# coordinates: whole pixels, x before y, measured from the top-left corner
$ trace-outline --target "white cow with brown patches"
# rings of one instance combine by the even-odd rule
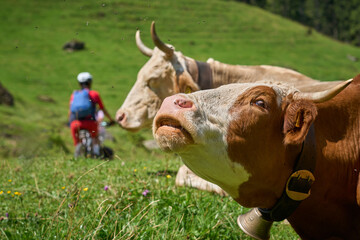
[[[246,207],[258,207],[267,221],[278,221],[286,218],[302,239],[360,239],[360,114],[360,74],[358,76],[324,92],[312,93],[303,93],[294,88],[284,85],[263,84],[259,83],[231,84],[210,90],[201,91],[190,94],[177,94],[165,99],[154,120],[153,133],[160,147],[165,151],[178,153],[186,165],[199,176],[220,186],[240,204]]]
[[[153,50],[145,46],[140,39],[140,32],[136,31],[136,43],[139,49],[142,53],[150,58],[148,62],[141,68],[137,76],[137,80],[120,108],[116,114],[116,119],[121,127],[129,131],[136,131],[142,128],[151,126],[153,119],[159,108],[163,100],[167,97],[177,93],[185,93],[214,88],[227,84],[237,82],[281,82],[297,88],[304,91],[315,91],[324,89],[335,85],[339,82],[321,82],[310,78],[295,71],[285,68],[264,65],[258,66],[232,65],[226,64],[210,59],[206,62],[201,62],[189,57],[185,56],[171,45],[165,44],[158,37],[155,30],[155,23],[153,22],[151,26],[151,36],[156,47]],[[184,166],[179,169],[176,181],[177,186],[189,185],[200,189],[209,190],[224,194],[224,192],[218,187],[203,181],[192,173],[192,172]]]

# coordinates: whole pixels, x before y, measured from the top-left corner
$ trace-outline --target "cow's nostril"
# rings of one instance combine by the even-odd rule
[[[176,99],[175,101],[174,99],[174,104],[177,105],[182,108],[191,108],[193,105],[192,101],[185,99]]]
[[[125,117],[125,113],[122,113],[118,115],[117,118],[117,122],[120,123]]]

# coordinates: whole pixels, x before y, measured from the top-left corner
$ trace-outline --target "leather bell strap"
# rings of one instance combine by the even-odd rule
[[[211,89],[213,84],[212,71],[209,64],[205,62],[202,62],[196,61],[196,64],[198,68],[198,79],[197,83],[201,90]]]
[[[315,132],[314,127],[312,124],[311,126],[305,140],[302,145],[302,149],[297,157],[294,169],[288,180],[284,191],[282,195],[275,205],[275,206],[270,209],[259,208],[259,210],[262,214],[264,218],[269,221],[281,221],[287,218],[293,213],[303,200],[310,196],[310,191],[312,184],[315,180],[313,173],[315,169],[316,163],[316,151]]]
[[[207,62],[202,62],[194,60],[186,60],[185,62],[186,68],[188,72],[192,78],[195,83],[199,86],[200,90],[212,89],[213,87],[213,75],[212,70],[210,66]],[[185,92],[188,93],[190,92]]]

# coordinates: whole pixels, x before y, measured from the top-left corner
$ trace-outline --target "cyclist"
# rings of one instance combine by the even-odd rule
[[[93,140],[93,154],[96,156],[100,156],[100,147],[98,137],[98,123],[95,118],[96,107],[98,106],[103,112],[110,121],[110,125],[115,122],[105,108],[100,96],[97,91],[91,90],[92,80],[92,75],[87,72],[82,72],[78,74],[77,79],[79,83],[81,89],[73,92],[70,99],[69,121],[74,144],[77,150],[81,145],[78,134],[80,129],[85,129],[89,131]]]

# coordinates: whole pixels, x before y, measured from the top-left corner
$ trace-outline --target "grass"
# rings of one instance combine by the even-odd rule
[[[0,239],[51,239],[55,238],[66,239],[171,239],[249,239],[239,229],[236,224],[236,219],[238,215],[247,211],[229,198],[187,188],[174,188],[175,173],[180,163],[179,159],[173,156],[164,157],[161,153],[155,151],[148,155],[147,159],[138,159],[138,148],[131,161],[118,157],[113,161],[100,162],[92,159],[83,159],[75,160],[64,154],[59,154],[55,157],[17,158],[10,162],[3,159],[1,163],[1,177],[2,192],[0,206],[3,218],[0,222]],[[297,239],[295,235],[288,225],[278,224],[273,228],[272,239]],[[144,197],[143,193],[146,190],[150,191]],[[106,185],[109,189],[105,190]]]
[[[200,61],[205,61],[210,57],[226,63],[250,65],[265,64],[289,67],[320,80],[348,79],[360,72],[359,62],[351,62],[346,55],[360,57],[360,49],[328,38],[313,31],[309,36],[308,28],[262,10],[229,0],[170,1],[150,0],[57,1],[35,0],[4,1],[0,10],[0,26],[2,34],[0,38],[0,81],[15,97],[15,107],[0,106],[0,201],[0,239],[91,239],[249,239],[237,228],[236,217],[247,210],[230,199],[187,188],[176,188],[174,184],[175,172],[182,163],[176,156],[145,150],[141,144],[143,140],[152,138],[150,130],[145,130],[132,134],[115,127],[109,129],[117,141],[105,143],[115,150],[117,157],[113,161],[105,162],[88,159],[73,160],[72,155],[73,149],[69,130],[66,126],[69,95],[77,88],[76,75],[82,71],[90,71],[94,77],[94,88],[100,92],[109,111],[114,116],[136,79],[136,74],[147,60],[136,48],[134,37],[137,28],[142,32],[142,39],[147,46],[152,47],[149,30],[151,21],[156,20],[158,34],[166,42],[172,44],[186,55]],[[272,239],[298,239],[296,235],[288,225],[277,224],[272,229]],[[86,50],[70,53],[62,50],[63,44],[72,39],[77,39],[86,43]],[[42,102],[41,96],[51,97],[53,102]],[[147,188],[150,192],[146,197],[141,194]],[[105,186],[111,186],[108,191],[103,190]]]

